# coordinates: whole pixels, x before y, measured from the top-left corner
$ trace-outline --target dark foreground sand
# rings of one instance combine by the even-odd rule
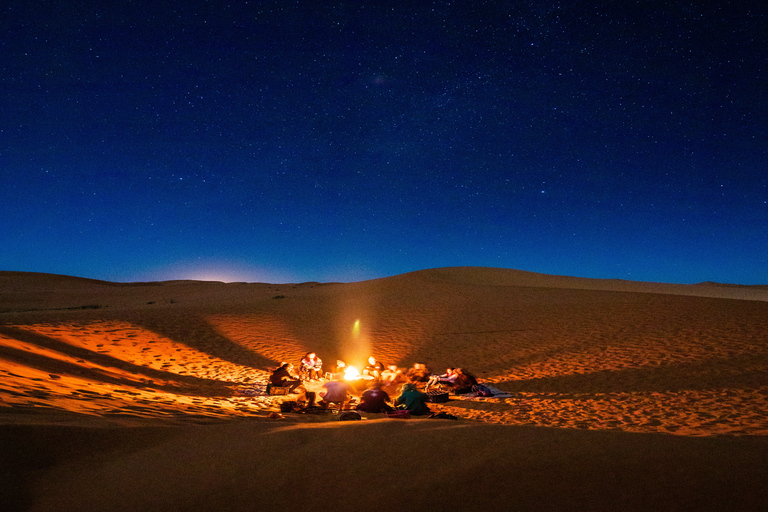
[[[341,510],[441,509],[484,510],[767,510],[768,496],[768,289],[707,284],[686,286],[561,278],[500,269],[459,268],[426,271],[361,283],[281,285],[178,282],[125,285],[47,275],[0,272],[0,491],[4,510],[279,510],[303,508]],[[510,396],[472,400],[456,399],[433,408],[459,416],[457,421],[427,419],[389,420],[373,414],[358,422],[339,422],[334,415],[287,415],[281,419],[269,419],[284,398],[242,394],[263,384],[269,368],[282,360],[295,360],[311,349],[330,363],[337,357],[359,363],[368,355],[405,367],[422,361],[435,369],[462,365]]]
[[[242,420],[234,423],[176,428],[97,428],[42,426],[5,426],[1,428],[4,510],[74,511],[289,510],[300,508],[339,510],[668,510],[764,510],[768,500],[768,440],[762,437],[688,437],[668,435],[508,426],[434,420],[412,421],[379,420],[305,424]]]

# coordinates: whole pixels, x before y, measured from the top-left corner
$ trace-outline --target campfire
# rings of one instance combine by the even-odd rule
[[[355,367],[350,365],[345,368],[344,375],[345,380],[357,380],[361,378],[361,375],[359,371]]]

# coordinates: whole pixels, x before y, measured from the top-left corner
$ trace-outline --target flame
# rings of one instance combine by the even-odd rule
[[[343,377],[347,380],[355,380],[360,378],[360,374],[356,367],[350,365],[345,368],[345,377]]]

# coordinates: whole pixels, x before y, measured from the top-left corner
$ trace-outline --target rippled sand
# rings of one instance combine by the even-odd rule
[[[8,462],[23,467],[13,478],[18,510],[96,510],[122,502],[147,510],[156,508],[136,498],[95,498],[87,466],[74,473],[61,470],[78,460],[117,450],[121,455],[95,465],[117,483],[128,474],[163,472],[148,455],[167,440],[201,436],[203,453],[222,442],[218,436],[254,431],[253,443],[242,450],[266,449],[269,438],[285,449],[296,435],[318,451],[318,466],[290,449],[287,457],[319,482],[328,463],[343,456],[328,438],[362,451],[356,432],[379,436],[380,454],[367,456],[388,460],[387,485],[403,485],[409,465],[392,459],[388,448],[399,442],[443,467],[465,459],[479,473],[495,467],[499,486],[512,492],[510,480],[529,482],[555,510],[570,503],[564,493],[595,488],[582,499],[594,509],[614,509],[597,494],[599,482],[576,476],[577,469],[599,480],[612,472],[629,472],[641,488],[655,488],[660,499],[648,501],[636,486],[626,487],[625,508],[640,510],[652,503],[697,504],[694,494],[722,484],[730,497],[739,487],[742,507],[765,503],[765,492],[746,475],[768,476],[756,455],[764,452],[768,420],[768,288],[713,285],[673,285],[567,278],[500,269],[455,268],[429,270],[361,283],[276,285],[268,284],[178,282],[119,284],[39,274],[0,272],[0,420],[7,444],[23,438],[34,455],[58,435],[77,441],[87,431],[106,438],[104,450],[85,446],[42,464],[11,449]],[[454,398],[432,408],[456,415],[460,420],[386,420],[375,414],[351,426],[331,415],[286,415],[277,420],[268,418],[285,398],[263,394],[268,370],[282,361],[297,362],[306,351],[316,351],[329,366],[338,358],[360,365],[368,355],[405,368],[419,361],[440,372],[448,366],[463,366],[506,395],[501,398]],[[596,459],[569,463],[553,473],[581,482],[577,490],[548,481],[517,437],[530,436],[550,465],[561,456],[546,440],[561,439],[569,450],[602,450],[601,442],[614,446]],[[662,476],[683,486],[680,495],[644,475],[642,449],[624,464],[617,454],[639,443],[669,463]],[[452,504],[450,485],[438,485],[442,478],[457,478],[456,469],[445,467],[413,480],[430,486],[431,503]],[[695,478],[667,475],[675,465],[663,456],[685,446],[691,450],[681,463]],[[170,488],[159,489],[165,509],[194,510]],[[478,438],[518,461],[467,451]],[[259,502],[252,497],[227,500],[231,510],[249,510]],[[79,496],[70,509],[50,502],[66,492]],[[195,462],[212,457],[172,443],[167,450],[183,450]],[[282,504],[273,494],[287,491],[284,483],[276,482],[263,503]],[[706,453],[720,453],[723,460],[742,469],[730,474]],[[351,464],[360,470],[378,473],[381,466],[368,459]],[[107,434],[113,430],[130,432],[124,448]],[[185,468],[184,475],[202,487],[204,477]],[[242,465],[216,451],[223,467]],[[529,497],[516,502],[522,509],[537,509]],[[140,453],[133,467],[122,450]],[[499,506],[493,499],[484,497],[474,505]],[[230,484],[228,480],[211,486],[219,491]],[[701,500],[708,507],[722,501]],[[242,475],[229,477],[243,485]]]

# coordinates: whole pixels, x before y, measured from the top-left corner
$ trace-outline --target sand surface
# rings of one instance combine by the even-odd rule
[[[551,276],[511,270],[467,267],[428,270],[359,283],[231,284],[184,281],[122,284],[51,275],[0,271],[0,476],[8,510],[275,510],[294,507],[304,499],[339,510],[383,509],[395,503],[432,510],[461,504],[462,509],[575,510],[764,510],[768,504],[768,319],[768,287],[715,284],[677,285]],[[432,407],[456,415],[459,420],[389,420],[372,413],[359,422],[338,422],[336,416],[287,414],[270,420],[285,398],[263,394],[268,370],[282,361],[295,362],[312,349],[330,366],[337,358],[360,365],[368,355],[405,368],[419,361],[438,371],[461,365],[507,395],[493,398],[458,398]]]

